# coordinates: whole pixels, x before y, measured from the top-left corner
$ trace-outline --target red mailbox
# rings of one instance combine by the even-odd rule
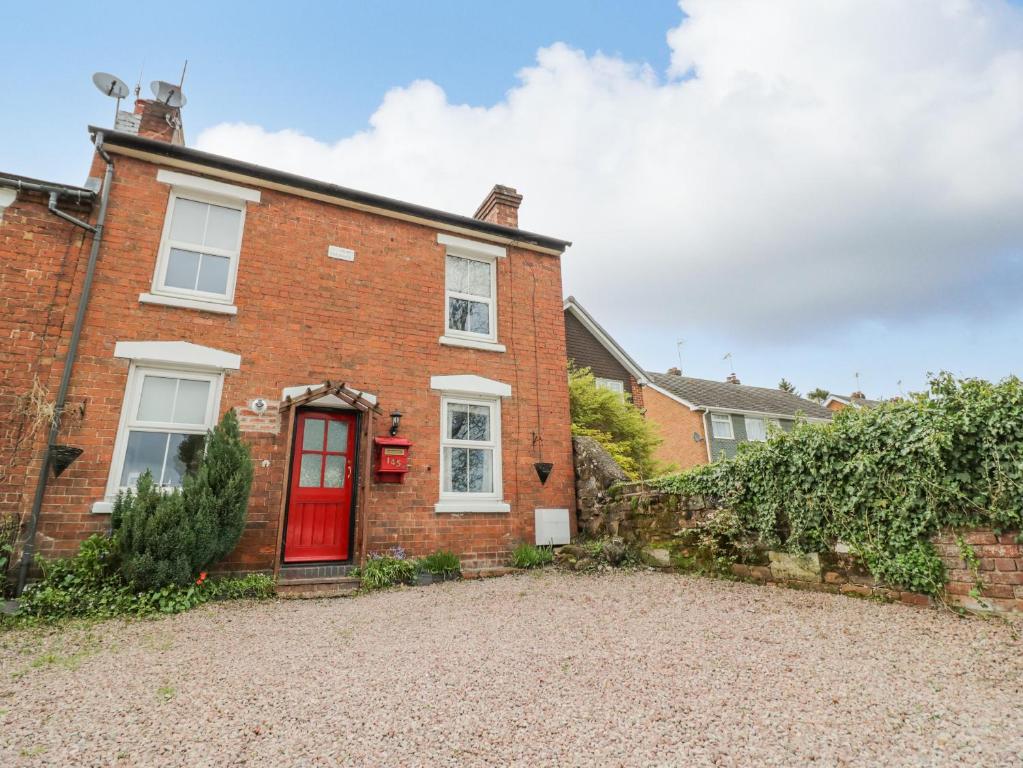
[[[411,443],[407,438],[382,436],[374,439],[377,450],[377,459],[376,478],[378,483],[402,483],[408,471],[409,454]]]

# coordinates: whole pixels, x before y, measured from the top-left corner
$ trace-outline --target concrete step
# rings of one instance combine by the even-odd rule
[[[349,596],[358,591],[361,586],[361,581],[357,578],[346,576],[338,576],[334,577],[310,577],[302,579],[292,578],[286,581],[278,581],[276,592],[279,597],[286,598],[320,598]]]

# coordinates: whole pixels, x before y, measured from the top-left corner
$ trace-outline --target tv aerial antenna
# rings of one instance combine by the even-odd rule
[[[124,81],[114,75],[103,72],[97,72],[91,77],[95,87],[109,97],[115,98],[117,103],[116,105],[115,118],[120,109],[120,101],[127,96],[129,92],[129,88]]]

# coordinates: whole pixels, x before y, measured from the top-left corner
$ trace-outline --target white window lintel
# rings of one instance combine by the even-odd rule
[[[431,389],[440,391],[445,393],[475,395],[479,395],[491,397],[511,397],[511,385],[475,375],[446,375],[444,376],[432,376],[430,380]]]
[[[221,370],[239,370],[241,361],[240,355],[183,341],[119,341],[115,343],[114,357],[129,359],[133,361],[176,365]]]
[[[450,253],[455,255],[480,256],[492,258],[507,257],[507,249],[501,246],[468,239],[442,233],[438,233],[437,238],[438,244],[445,245]]]
[[[168,184],[174,187],[250,202],[259,203],[261,198],[261,191],[253,189],[169,170],[159,168],[156,181]]]

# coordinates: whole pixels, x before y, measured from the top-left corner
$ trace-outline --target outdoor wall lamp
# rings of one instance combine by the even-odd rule
[[[392,437],[398,433],[402,414],[401,412],[396,410],[390,414],[391,420],[391,425],[389,433]]]

